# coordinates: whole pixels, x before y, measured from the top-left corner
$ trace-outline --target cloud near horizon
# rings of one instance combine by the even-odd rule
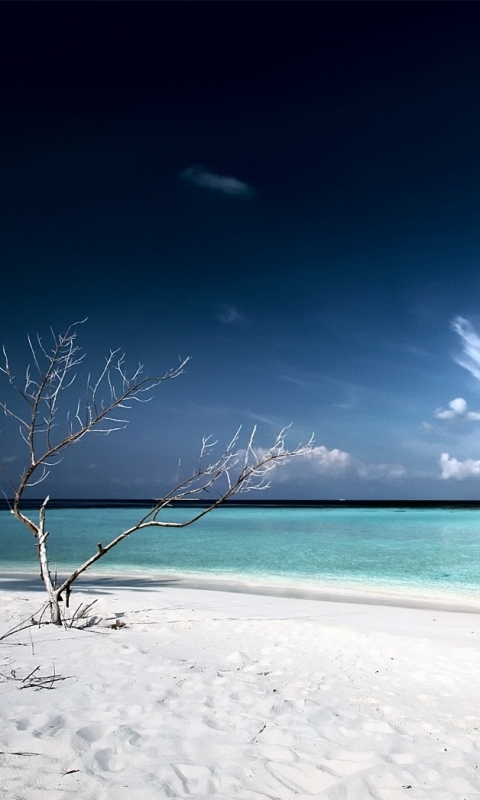
[[[350,454],[337,448],[329,450],[323,445],[314,447],[304,458],[312,463],[316,471],[323,473],[332,473],[337,474],[343,471],[352,464],[352,458]]]
[[[480,460],[467,459],[464,461],[460,461],[446,453],[442,453],[440,458],[441,476],[442,480],[447,480],[453,478],[457,480],[463,480],[467,478],[480,476]]]
[[[205,188],[233,196],[249,196],[253,194],[253,189],[246,183],[232,176],[225,176],[213,173],[206,170],[200,165],[196,165],[187,169],[180,173],[180,177],[202,188]]]
[[[335,478],[340,478],[345,475],[355,476],[366,481],[377,480],[394,480],[407,476],[407,469],[402,465],[394,463],[390,464],[384,463],[368,463],[354,457],[349,453],[336,448],[330,450],[323,445],[313,447],[310,452],[298,459],[293,459],[287,464],[285,472],[282,471],[280,480],[286,480],[297,475],[305,474],[305,469],[312,469],[319,474]]]

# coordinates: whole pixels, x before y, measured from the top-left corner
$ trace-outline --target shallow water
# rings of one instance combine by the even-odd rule
[[[151,529],[134,533],[95,565],[95,571],[167,573],[204,577],[309,585],[365,587],[370,585],[419,593],[426,592],[480,596],[480,511],[460,509],[424,509],[274,508],[219,508],[193,525],[182,529]],[[142,517],[142,510],[119,508],[85,509],[50,509],[47,519],[51,563],[61,569],[76,566],[96,551],[98,541],[104,544]],[[16,570],[36,568],[34,537],[5,510],[0,515],[0,564],[3,569]],[[180,521],[186,519],[185,509],[167,509],[163,520]]]

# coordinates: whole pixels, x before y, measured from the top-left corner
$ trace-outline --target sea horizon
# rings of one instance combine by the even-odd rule
[[[480,499],[372,499],[350,499],[346,498],[316,499],[245,499],[235,498],[226,500],[218,507],[259,508],[330,508],[453,508],[465,508],[480,509]],[[73,498],[51,497],[48,502],[48,509],[59,508],[148,508],[153,507],[159,502],[159,498]],[[198,498],[190,500],[173,500],[169,502],[169,506],[175,508],[206,508],[214,505],[216,500],[203,500]],[[44,497],[36,498],[22,498],[21,507],[27,509],[38,509],[44,501]],[[0,510],[10,510],[13,505],[13,498],[0,498]]]

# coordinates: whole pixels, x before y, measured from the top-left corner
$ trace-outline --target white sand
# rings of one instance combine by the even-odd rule
[[[13,800],[158,800],[162,798],[208,798],[250,800],[280,800],[320,797],[326,800],[394,800],[398,798],[463,799],[480,798],[480,615],[456,612],[288,598],[162,586],[156,589],[135,582],[127,589],[103,582],[73,594],[72,605],[98,598],[93,613],[103,621],[85,630],[34,627],[0,641],[0,796]],[[40,608],[43,595],[24,580],[0,580],[0,635]],[[22,688],[22,679],[38,666],[37,675],[65,677],[50,689]],[[118,618],[126,627],[110,628]]]

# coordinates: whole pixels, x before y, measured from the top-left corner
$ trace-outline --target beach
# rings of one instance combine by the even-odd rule
[[[192,797],[251,800],[322,797],[326,800],[421,798],[476,798],[480,796],[480,616],[474,613],[271,596],[134,581],[127,587],[91,578],[73,594],[70,611],[96,600],[85,628],[30,627],[0,641],[0,796],[14,800],[65,800],[73,796],[93,800],[114,800]],[[44,599],[38,583],[28,576],[5,574],[0,582],[0,636],[37,612]]]

